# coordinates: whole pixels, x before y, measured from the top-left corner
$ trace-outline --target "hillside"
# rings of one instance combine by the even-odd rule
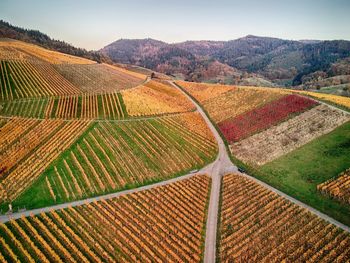
[[[334,217],[347,221],[350,208],[347,204],[324,196],[319,190],[319,185],[329,180],[337,178],[339,174],[350,167],[350,161],[348,157],[350,153],[349,137],[350,117],[350,98],[304,91],[274,88],[232,86],[228,85],[209,84],[178,81],[175,83],[199,102],[215,124],[221,135],[226,140],[233,161],[261,180]],[[319,99],[346,109],[342,110],[313,99]],[[348,194],[341,198],[346,199]]]
[[[88,51],[84,49],[75,47],[63,41],[53,39],[47,35],[37,30],[26,29],[14,26],[0,19],[0,38],[7,38],[14,39],[38,45],[45,48],[72,55],[82,57],[96,61],[101,62],[110,62],[110,59],[102,55],[98,52],[94,51]]]
[[[158,74],[153,79],[147,70],[135,66],[111,65],[46,49],[36,45],[12,39],[1,39],[0,47],[0,262],[216,262],[302,261],[327,262],[347,262],[350,256],[349,204],[347,191],[350,147],[350,98],[327,94],[277,88],[226,85],[167,80]],[[212,64],[205,68],[207,76],[217,80],[217,68],[228,74],[237,74],[237,79],[242,72],[212,59]],[[185,63],[190,63],[191,54],[183,52],[179,47],[159,47],[164,56],[175,54]],[[143,53],[154,54],[154,49],[150,48]]]
[[[101,53],[110,57],[115,63],[129,63],[170,75],[177,78],[195,81],[219,82],[233,84],[246,84],[255,80],[258,84],[262,79],[267,87],[274,85],[258,74],[245,72],[239,70],[208,55],[212,49],[222,45],[209,41],[197,42],[193,41],[176,44],[170,44],[152,39],[120,39],[108,45],[100,50]]]
[[[212,159],[216,151],[216,147],[200,116],[193,112],[193,106],[180,91],[174,90],[167,84],[148,79],[147,76],[127,69],[61,53],[16,40],[2,39],[0,43],[0,159],[0,208],[12,201],[17,206],[37,207],[41,205],[74,200],[115,191],[119,191],[132,186],[137,186],[175,176],[205,164]],[[160,154],[156,149],[158,144],[165,147],[161,152],[163,161],[159,162]],[[117,121],[129,120],[122,125]],[[63,185],[59,186],[61,181],[69,180]],[[30,164],[36,164],[29,169]]]
[[[101,52],[111,57],[115,62],[134,63],[141,66],[169,74],[181,73],[183,78],[193,81],[201,81],[218,82],[244,85],[244,81],[254,78],[263,80],[268,85],[296,86],[300,88],[315,89],[322,87],[349,83],[348,74],[350,66],[348,58],[350,54],[350,42],[341,40],[327,41],[295,41],[249,35],[239,39],[228,41],[188,41],[181,43],[169,44],[155,40],[119,40],[104,47]],[[208,68],[213,68],[216,74],[207,74]],[[228,70],[221,70],[224,66]],[[334,77],[341,76],[340,80]],[[255,85],[259,86],[260,82]]]

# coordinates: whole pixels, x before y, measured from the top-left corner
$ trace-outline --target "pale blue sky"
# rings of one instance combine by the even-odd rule
[[[281,0],[277,1],[267,0],[245,0],[241,1],[229,0],[215,0],[209,1],[201,0],[141,0],[137,1],[127,0],[123,1],[97,0],[0,0],[0,18],[15,25],[27,28],[39,30],[56,39],[63,40],[76,46],[91,49],[98,49],[120,38],[144,38],[149,37],[165,41],[170,43],[188,40],[229,40],[241,37],[249,34],[276,37],[287,39],[345,39],[350,40],[350,0]]]

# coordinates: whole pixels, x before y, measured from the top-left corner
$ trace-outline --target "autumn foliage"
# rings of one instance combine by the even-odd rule
[[[307,98],[296,95],[287,95],[261,107],[239,115],[233,119],[229,119],[219,123],[219,127],[226,139],[230,142],[238,141],[278,123],[287,118],[291,115],[305,110],[317,104],[317,102]]]

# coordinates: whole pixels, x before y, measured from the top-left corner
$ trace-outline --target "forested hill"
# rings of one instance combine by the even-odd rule
[[[151,39],[119,39],[100,50],[116,62],[132,63],[149,68],[172,74],[180,72],[184,74],[186,79],[196,81],[208,81],[223,80],[219,78],[212,78],[214,74],[227,76],[224,80],[236,84],[243,79],[259,78],[271,82],[276,85],[289,86],[295,86],[300,85],[305,88],[314,88],[332,85],[338,85],[350,82],[350,41],[340,40],[325,41],[309,40],[294,41],[268,37],[262,37],[249,35],[245,37],[229,41],[189,41],[173,44],[169,44]]]
[[[18,40],[38,45],[45,48],[52,50],[89,59],[99,62],[110,62],[109,58],[96,51],[88,51],[84,49],[75,47],[63,41],[53,39],[47,35],[37,30],[26,29],[14,26],[0,19],[0,38],[9,38]]]

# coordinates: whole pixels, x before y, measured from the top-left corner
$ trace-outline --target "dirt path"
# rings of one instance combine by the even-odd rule
[[[218,144],[219,152],[217,158],[211,165],[207,167],[207,174],[211,175],[212,181],[211,191],[209,203],[207,220],[206,231],[205,245],[204,258],[204,262],[215,262],[216,256],[216,246],[217,230],[220,195],[221,183],[221,176],[229,172],[238,172],[237,168],[231,161],[227,153],[225,145],[221,137],[216,129],[206,114],[197,102],[195,101],[179,87],[175,84],[169,80],[169,83],[175,87],[183,92],[186,96],[196,107],[197,111],[201,114],[208,126],[212,132]]]
[[[199,173],[204,173],[207,168],[208,167],[204,167],[204,168],[193,174],[189,174],[168,180],[153,184],[132,189],[95,197],[65,203],[51,206],[42,208],[24,211],[25,212],[14,213],[10,215],[4,215],[0,216],[0,222],[3,223],[7,222],[12,219],[17,219],[23,216],[37,215],[41,213],[49,212],[53,210],[57,210],[62,209],[69,207],[73,207],[90,203],[101,200],[114,198],[120,196],[137,192],[150,189],[155,187],[162,186],[176,182],[180,180],[186,179],[191,177]]]
[[[219,154],[215,162],[207,167],[207,173],[212,175],[212,186],[209,204],[205,243],[204,262],[212,263],[216,262],[216,244],[218,215],[219,209],[220,194],[221,176],[231,172],[240,174],[256,182],[301,207],[306,209],[323,219],[350,233],[350,228],[325,214],[303,203],[288,195],[253,177],[246,174],[239,173],[236,166],[232,164],[228,155],[223,141],[216,129],[197,102],[195,101],[178,86],[172,82],[168,82],[183,92],[192,102],[196,107],[198,112],[202,115],[208,126],[213,133],[218,143],[219,149]]]

